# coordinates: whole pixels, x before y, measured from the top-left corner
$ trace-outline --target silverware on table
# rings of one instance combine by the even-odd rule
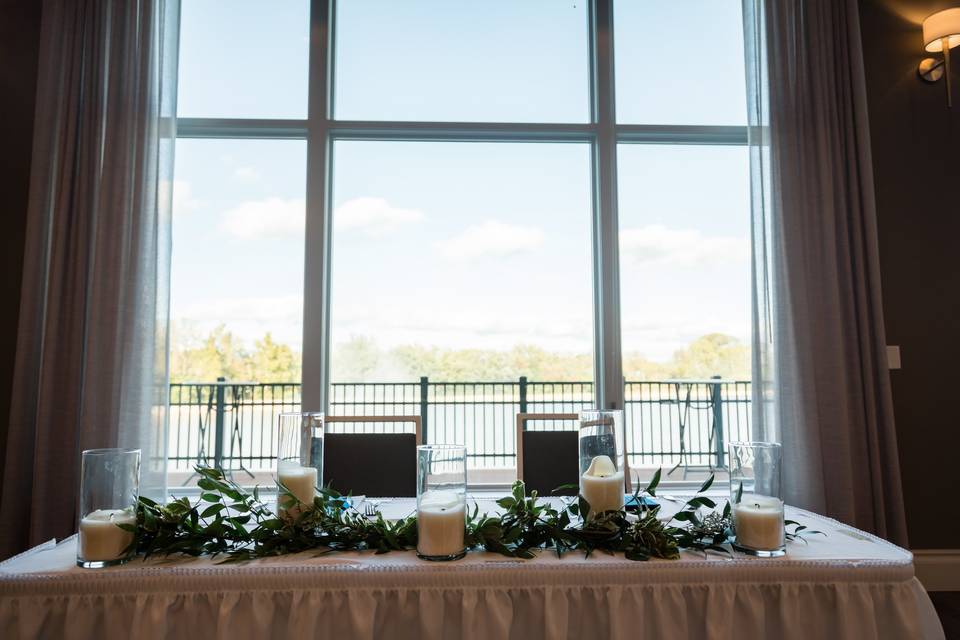
[[[377,510],[376,505],[369,501],[365,501],[363,505],[363,513],[366,518],[375,518],[377,514]]]

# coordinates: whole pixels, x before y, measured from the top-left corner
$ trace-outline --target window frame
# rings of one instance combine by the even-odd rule
[[[334,141],[345,140],[482,142],[581,142],[590,144],[592,163],[592,248],[594,385],[596,406],[624,410],[624,382],[622,367],[618,226],[617,147],[623,143],[669,145],[747,145],[747,126],[617,124],[614,61],[613,0],[589,0],[588,33],[590,122],[586,123],[519,123],[337,120],[333,116],[336,0],[311,0],[308,78],[307,119],[176,118],[177,139],[248,139],[305,140],[307,145],[307,167],[301,399],[304,410],[324,411],[328,409],[331,296],[332,206],[331,192]]]

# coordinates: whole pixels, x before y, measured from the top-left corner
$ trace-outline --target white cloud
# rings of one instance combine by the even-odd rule
[[[305,201],[301,199],[287,199],[273,197],[262,200],[245,202],[221,215],[220,229],[239,238],[279,237],[304,233]]]
[[[378,236],[387,234],[406,224],[421,222],[425,217],[422,211],[414,209],[406,209],[393,206],[383,198],[367,197],[359,197],[345,202],[334,211],[334,229],[343,231],[354,229],[371,236]]]
[[[749,261],[750,251],[748,240],[742,237],[722,236],[705,236],[699,230],[687,229],[671,229],[661,225],[650,225],[643,227],[623,230],[620,234],[620,250],[623,257],[634,264],[653,263],[677,267],[713,266]]]
[[[238,181],[246,183],[253,183],[258,182],[261,178],[260,172],[255,168],[247,166],[242,166],[234,169],[233,176]]]
[[[212,298],[192,302],[172,310],[172,316],[201,321],[225,321],[225,319],[240,318],[255,322],[292,318],[299,322],[302,317],[302,296],[296,295],[277,296]]]
[[[304,229],[305,203],[304,199],[287,199],[273,197],[262,200],[245,202],[223,214],[220,223],[220,229],[240,238],[273,237],[302,234]],[[334,211],[334,225],[337,230],[356,230],[371,236],[380,236],[394,231],[402,225],[419,222],[424,218],[424,214],[418,210],[397,208],[390,205],[386,200],[379,198],[361,197],[346,202]]]
[[[471,226],[454,236],[436,243],[436,247],[444,257],[453,260],[469,260],[487,256],[495,256],[499,257],[533,251],[542,246],[544,241],[543,229],[509,224],[494,220],[487,220],[480,224]]]

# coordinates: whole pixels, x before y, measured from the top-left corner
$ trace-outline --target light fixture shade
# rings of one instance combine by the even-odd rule
[[[923,21],[923,39],[926,52],[938,52],[943,51],[942,38],[948,38],[949,49],[960,45],[960,6],[938,12],[930,16]]]

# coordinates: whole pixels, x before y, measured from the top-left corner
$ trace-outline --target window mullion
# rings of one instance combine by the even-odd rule
[[[329,139],[330,109],[330,33],[332,18],[332,0],[311,0],[311,13],[307,139],[307,182],[306,197],[303,337],[301,405],[304,410],[325,411],[327,406],[327,391],[329,382],[328,349],[330,317],[330,263],[331,239],[329,178],[332,146]]]
[[[594,149],[595,214],[594,219],[594,298],[596,403],[601,408],[623,408],[624,390],[622,371],[617,213],[617,148],[613,48],[613,13],[612,0],[595,0],[592,10],[593,64],[594,117],[598,127],[598,134]]]

